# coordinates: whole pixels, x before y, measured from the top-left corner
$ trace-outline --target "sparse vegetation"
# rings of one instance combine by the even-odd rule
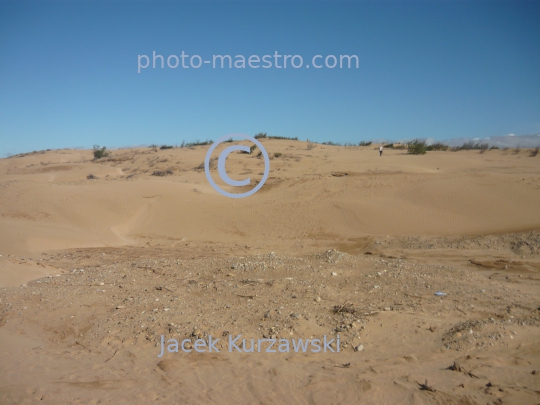
[[[185,141],[183,140],[180,146],[180,148],[184,148],[185,146]]]
[[[162,150],[169,149],[173,149],[173,146],[171,145],[163,145],[159,148]]]
[[[464,143],[461,146],[455,147],[451,149],[452,151],[469,150],[486,150],[489,148],[489,144],[485,143],[469,141]]]
[[[321,143],[324,145],[333,146],[342,146],[341,143],[330,141],[325,142]]]
[[[217,166],[218,157],[212,157],[209,161],[209,166],[211,169],[215,169]],[[200,165],[194,168],[194,170],[204,170],[205,168],[205,162],[203,161]]]
[[[426,152],[426,142],[422,140],[416,139],[410,142],[409,142],[407,146],[408,154],[418,155],[421,154],[425,154]]]
[[[249,150],[249,152],[241,151],[241,153],[247,154],[251,154],[257,147],[257,145],[252,145]]]
[[[96,179],[98,179],[98,177],[92,174],[88,174],[90,175],[87,175],[87,179],[91,180]]]
[[[185,143],[184,147],[188,147],[203,146],[212,144],[213,142],[212,140],[208,140],[204,141],[196,140],[196,141],[188,143]]]
[[[358,143],[358,146],[369,146],[373,143],[371,141],[367,142],[366,141],[362,141]]]
[[[173,170],[172,169],[169,169],[165,170],[158,170],[153,172],[152,175],[155,176],[162,176],[171,175],[173,174]]]
[[[531,150],[530,157],[536,157],[538,155],[539,151],[540,148],[538,147],[534,148],[536,149]]]
[[[274,157],[277,158],[281,157],[282,155],[282,153],[280,152],[276,152],[275,154],[274,152]]]
[[[437,143],[436,143],[429,145],[426,146],[426,151],[447,151],[449,148],[449,146],[439,142]]]
[[[256,139],[267,138],[267,134],[265,133],[259,133],[255,135],[254,138]]]
[[[109,156],[109,154],[106,150],[106,147],[104,146],[100,148],[100,146],[98,145],[94,145],[93,150],[94,159],[96,160],[105,157]]]
[[[392,149],[394,148],[394,144],[392,143],[388,144],[383,145],[383,148],[387,148]]]
[[[315,148],[316,144],[308,139],[306,140],[307,144],[307,150],[311,150]]]
[[[298,137],[293,137],[275,136],[264,136],[270,139],[274,139],[289,140],[293,140],[297,141],[298,139]]]

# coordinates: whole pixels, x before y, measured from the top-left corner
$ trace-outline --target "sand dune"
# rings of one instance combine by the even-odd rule
[[[526,152],[512,154],[502,151],[476,152],[433,152],[423,156],[410,156],[399,150],[386,150],[381,159],[372,147],[349,148],[318,145],[314,150],[306,150],[304,142],[273,140],[264,142],[270,154],[281,151],[282,157],[272,159],[270,179],[262,190],[250,198],[236,201],[224,198],[209,186],[202,170],[195,169],[203,162],[206,147],[155,151],[142,149],[114,151],[112,157],[93,163],[89,151],[54,151],[1,160],[0,167],[3,187],[0,224],[5,229],[16,229],[16,236],[3,232],[2,244],[8,253],[25,254],[63,247],[113,246],[161,239],[224,242],[233,239],[239,243],[248,238],[253,244],[284,242],[279,248],[287,250],[291,240],[303,239],[306,249],[313,244],[309,240],[340,241],[370,235],[449,235],[493,233],[535,229],[540,226],[540,184],[538,159],[528,157]],[[260,179],[263,162],[255,157],[238,154],[229,159],[228,169],[240,178],[250,175],[252,182]],[[173,169],[174,175],[163,177],[150,176],[155,170]],[[97,176],[98,180],[86,180],[88,173]]]
[[[299,403],[435,403],[460,404],[540,402],[540,303],[538,296],[540,285],[540,157],[531,157],[527,151],[487,151],[433,152],[420,156],[407,155],[405,151],[386,149],[380,158],[375,144],[369,147],[316,146],[308,150],[306,142],[262,139],[271,158],[270,178],[259,192],[245,199],[227,199],[208,185],[202,165],[208,146],[154,151],[149,148],[113,150],[110,156],[94,162],[91,151],[65,150],[39,152],[0,159],[0,287],[0,360],[0,403],[141,403]],[[157,358],[160,335],[194,339],[196,330],[226,339],[225,331],[255,338],[274,335],[284,338],[342,334],[343,351],[338,354],[288,354],[266,355],[227,353],[220,355],[179,353]],[[226,169],[234,179],[251,178],[250,190],[262,177],[264,162],[254,154],[232,153]],[[466,372],[447,369],[456,360]],[[214,169],[214,178],[225,190],[234,191],[219,179]],[[433,293],[440,290],[448,294],[439,298]],[[351,311],[334,311],[340,304]]]

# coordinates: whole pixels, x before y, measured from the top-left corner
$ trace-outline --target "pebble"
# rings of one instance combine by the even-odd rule
[[[315,299],[316,302],[320,302],[321,301],[321,297],[319,296],[318,295]]]
[[[195,338],[196,337],[200,338],[202,335],[202,331],[199,329],[195,329],[192,334]]]
[[[360,345],[359,345],[355,347],[355,351],[359,352],[362,351],[363,351],[364,347],[361,343]]]
[[[332,276],[336,276],[339,275],[335,272],[332,272],[331,274]]]

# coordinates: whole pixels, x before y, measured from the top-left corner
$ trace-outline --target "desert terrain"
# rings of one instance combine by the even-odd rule
[[[283,139],[261,139],[270,156],[270,176],[260,191],[245,199],[227,199],[212,188],[206,179],[203,163],[208,146],[166,149],[140,148],[111,150],[109,156],[94,160],[92,150],[48,150],[0,159],[0,404],[8,404],[426,404],[540,404],[540,157],[529,150],[433,151],[423,155],[409,155],[402,149],[386,149],[380,158],[377,144],[363,147],[330,146]],[[230,337],[240,335],[247,340],[334,339],[329,351],[239,352],[230,348]],[[231,153],[226,170],[233,179],[251,178],[250,190],[261,179],[264,163],[257,150],[250,154]],[[219,338],[219,352],[161,352],[163,340],[190,341],[185,347],[193,348],[198,339]],[[233,191],[217,177],[216,161],[212,159],[213,177],[225,190]]]

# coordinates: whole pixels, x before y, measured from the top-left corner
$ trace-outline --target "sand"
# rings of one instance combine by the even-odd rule
[[[540,158],[528,150],[442,151],[414,157],[403,150],[386,149],[380,158],[377,147],[309,146],[304,142],[266,139],[261,141],[271,156],[270,178],[259,192],[245,199],[229,199],[217,193],[207,182],[202,164],[208,146],[155,150],[148,148],[114,150],[109,157],[93,161],[92,151],[64,150],[37,152],[0,159],[0,404],[75,403],[290,404],[535,404],[540,403]],[[334,339],[333,352],[268,352],[241,353],[231,348],[229,338],[240,335],[249,342],[261,339]],[[231,153],[226,171],[235,179],[251,178],[250,190],[261,179],[264,165],[256,150],[252,155]],[[161,338],[175,341],[219,338],[220,353],[167,352],[160,358]],[[229,192],[234,189],[222,183],[213,169],[215,181]]]

